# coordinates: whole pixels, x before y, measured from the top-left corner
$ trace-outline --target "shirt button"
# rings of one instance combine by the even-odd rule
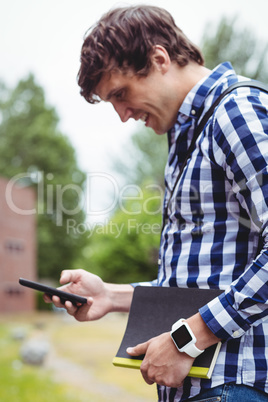
[[[233,333],[233,337],[236,338],[240,336],[238,329],[237,331],[234,331]]]
[[[196,113],[197,112],[193,109],[191,112],[192,115],[195,115]]]

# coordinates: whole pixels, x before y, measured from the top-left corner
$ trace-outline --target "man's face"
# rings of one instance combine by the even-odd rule
[[[145,125],[153,129],[158,134],[164,134],[172,127],[176,120],[178,109],[177,101],[173,98],[171,93],[172,87],[168,81],[168,77],[154,67],[147,77],[141,77],[130,72],[124,74],[120,71],[115,71],[105,74],[102,78],[96,89],[96,94],[104,101],[111,102],[115,110],[118,114],[122,122],[125,122],[131,118],[144,121]]]

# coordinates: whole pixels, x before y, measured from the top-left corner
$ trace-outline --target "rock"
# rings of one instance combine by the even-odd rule
[[[20,327],[17,327],[13,329],[11,333],[11,336],[13,340],[20,341],[24,340],[26,337],[26,331],[25,329]]]
[[[22,361],[27,364],[36,365],[42,365],[49,351],[50,347],[48,342],[39,340],[29,340],[22,345],[20,352]]]

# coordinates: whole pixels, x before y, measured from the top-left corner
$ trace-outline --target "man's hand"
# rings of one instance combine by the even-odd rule
[[[177,388],[183,385],[184,380],[187,376],[195,359],[184,353],[179,352],[175,346],[170,336],[169,332],[160,335],[134,347],[126,349],[129,355],[136,356],[145,354],[145,356],[140,369],[145,382],[150,385],[154,383],[171,387]]]
[[[132,348],[128,348],[127,351],[131,356],[137,356],[145,354],[145,356],[141,366],[141,372],[145,381],[150,385],[154,383],[174,388],[177,388],[183,385],[184,379],[187,377],[195,359],[184,353],[178,351],[172,340],[169,332],[166,332],[144,343],[138,345]],[[210,330],[206,325],[199,312],[186,320],[190,326],[197,340],[196,346],[202,350],[220,341]]]
[[[96,320],[113,311],[128,311],[132,299],[133,289],[130,285],[114,285],[103,282],[101,278],[93,274],[81,269],[76,270],[64,270],[61,275],[60,282],[63,286],[58,289],[68,292],[77,294],[81,296],[87,297],[87,303],[78,307],[73,305],[70,301],[66,301],[64,305],[61,302],[59,297],[55,296],[52,297],[52,301],[56,307],[65,308],[70,315],[74,316],[77,321],[89,321]],[[51,298],[44,294],[44,299],[47,303],[51,302]]]

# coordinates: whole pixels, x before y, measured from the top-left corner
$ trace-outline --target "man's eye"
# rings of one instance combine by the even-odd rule
[[[116,93],[115,96],[117,100],[121,100],[123,97],[124,91],[120,91]]]

